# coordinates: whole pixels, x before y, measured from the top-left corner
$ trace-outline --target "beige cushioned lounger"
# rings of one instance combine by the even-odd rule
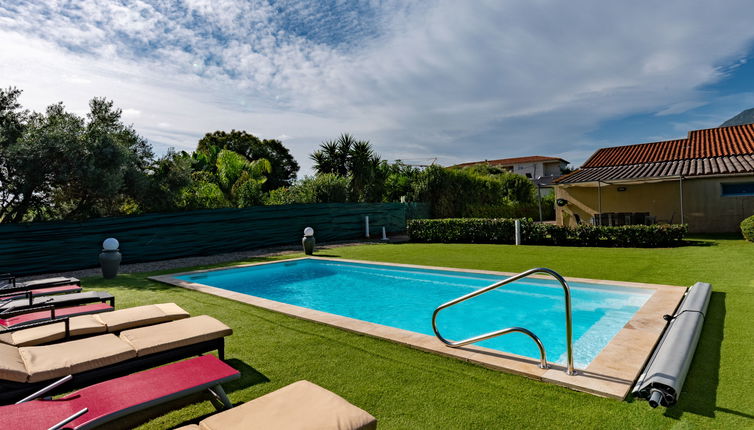
[[[232,329],[214,318],[204,315],[121,332],[119,337],[113,334],[106,334],[50,345],[23,347],[0,344],[0,379],[17,382],[30,383],[48,380],[100,368],[134,358],[179,347],[220,338],[232,334]],[[146,330],[150,335],[144,335]]]
[[[103,333],[112,333],[132,328],[172,321],[189,317],[189,313],[173,303],[166,303],[162,304],[153,304],[121,309],[104,313],[76,316],[69,319],[70,327],[70,336],[75,337]],[[29,346],[40,345],[60,340],[65,338],[65,326],[62,322],[4,333],[0,332],[0,342],[10,345],[19,346]]]
[[[372,415],[353,405],[341,397],[308,381],[299,381],[241,405],[202,420],[199,424],[182,427],[177,430],[245,430],[250,429],[301,430],[373,430],[377,428],[377,421]]]

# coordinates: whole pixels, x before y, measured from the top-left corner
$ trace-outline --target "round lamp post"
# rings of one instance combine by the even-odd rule
[[[101,266],[103,278],[107,279],[111,279],[116,277],[122,257],[119,251],[119,243],[117,239],[113,238],[107,238],[102,245],[102,251],[99,255],[99,259]]]
[[[302,244],[306,255],[312,255],[314,250],[315,245],[314,230],[310,227],[306,227],[304,230],[304,236],[302,239]]]

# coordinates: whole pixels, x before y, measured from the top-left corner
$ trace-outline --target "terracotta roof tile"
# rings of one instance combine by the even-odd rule
[[[601,181],[606,182],[644,178],[655,178],[685,176],[700,176],[718,174],[754,174],[754,154],[745,154],[710,158],[666,161],[653,163],[644,163],[629,165],[608,166],[579,169],[569,174],[560,177],[553,182],[556,184],[564,184]]]
[[[584,164],[581,168],[588,168],[660,162],[679,160],[697,159],[736,155],[754,154],[754,124],[748,124],[735,126],[691,131],[686,139],[681,139],[598,149]]]

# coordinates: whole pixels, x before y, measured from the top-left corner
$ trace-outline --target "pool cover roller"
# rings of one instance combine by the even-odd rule
[[[702,329],[711,294],[711,284],[698,282],[689,289],[675,315],[670,318],[669,325],[634,388],[634,396],[648,400],[651,407],[655,408],[659,405],[669,407],[674,405],[677,401],[689,369]]]

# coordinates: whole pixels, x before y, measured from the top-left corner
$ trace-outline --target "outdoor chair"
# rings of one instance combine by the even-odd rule
[[[7,312],[0,314],[0,330],[31,324],[37,322],[61,319],[67,317],[113,311],[115,308],[106,303],[95,303],[76,306],[57,308],[53,306],[42,306],[35,308],[25,309]]]
[[[141,370],[212,351],[217,350],[220,358],[224,359],[224,337],[232,334],[232,330],[220,321],[205,315],[144,327],[121,331],[119,336],[110,333],[48,345],[23,347],[0,344],[0,404],[8,404],[43,387],[51,381],[70,374],[75,376],[70,384],[66,384],[66,391]]]
[[[377,421],[372,415],[353,405],[341,397],[308,381],[303,380],[294,383],[241,405],[206,418],[198,424],[181,427],[176,430],[247,430],[256,429],[301,430],[337,429],[342,430],[373,430],[377,428]]]
[[[17,281],[15,276],[6,272],[5,274],[0,274],[0,293],[19,291],[65,285],[80,285],[80,280],[76,278],[62,277],[55,277],[23,282]]]
[[[31,346],[44,344],[74,337],[88,336],[105,333],[115,333],[132,328],[162,323],[189,317],[189,313],[173,303],[163,303],[127,308],[105,313],[89,314],[70,317],[49,319],[28,325],[22,324],[7,328],[0,326],[0,342],[15,346]]]
[[[4,315],[14,311],[25,310],[31,310],[45,306],[64,307],[100,302],[102,303],[109,302],[111,307],[115,307],[115,298],[110,293],[89,291],[55,296],[41,296],[35,297],[29,293],[23,298],[13,298],[6,300],[0,302],[0,319]]]
[[[0,300],[8,300],[10,299],[27,297],[30,295],[34,297],[61,294],[65,294],[81,292],[82,288],[80,285],[74,284],[69,285],[51,286],[50,287],[38,288],[21,291],[10,291],[0,290]]]
[[[220,385],[240,378],[239,372],[213,356],[207,355],[114,379],[84,388],[57,399],[51,400],[36,399],[48,392],[36,393],[33,399],[26,399],[21,403],[0,407],[3,427],[21,430],[30,429],[66,428],[81,430],[101,426],[128,415],[207,390],[215,397],[215,404],[221,408],[230,408],[232,404]]]

